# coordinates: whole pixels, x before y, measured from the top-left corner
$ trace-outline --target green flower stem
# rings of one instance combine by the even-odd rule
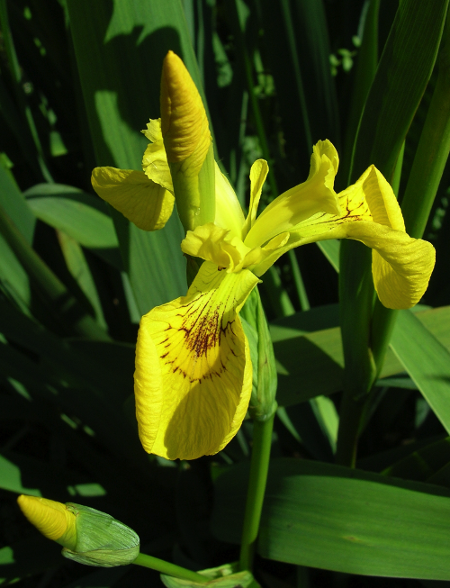
[[[348,280],[340,282],[341,316],[342,333],[345,361],[344,392],[341,404],[336,460],[339,465],[355,467],[358,439],[364,427],[367,413],[376,392],[373,386],[381,370],[397,315],[396,311],[384,307],[374,294],[371,268],[372,252],[359,244],[345,242],[340,245],[343,256],[341,260],[341,274],[346,274]],[[394,192],[398,194],[403,159],[404,143],[397,161],[392,184]],[[355,308],[360,310],[355,315]]]
[[[140,553],[133,563],[133,564],[152,569],[164,574],[189,581],[199,583],[207,583],[211,579],[198,573],[155,557]]]
[[[370,324],[373,310],[374,292],[371,270],[371,250],[356,242],[343,241],[341,245],[340,258],[340,276],[339,287],[341,330],[345,364],[343,384],[343,395],[341,403],[336,455],[336,464],[354,467],[356,450],[364,408],[373,380],[374,365],[370,345]]]
[[[272,415],[264,421],[254,420],[253,446],[251,462],[249,483],[241,543],[240,560],[240,566],[241,570],[252,570],[253,560],[260,522],[266,486],[269,464],[273,426],[276,410]]]
[[[371,346],[374,364],[373,385],[378,377],[381,371],[394,327],[398,311],[384,307],[381,303],[376,297],[371,324]],[[399,193],[405,146],[405,141],[400,151],[394,172],[392,182],[392,188],[397,197]]]

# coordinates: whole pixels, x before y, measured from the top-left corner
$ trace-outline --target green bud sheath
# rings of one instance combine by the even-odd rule
[[[77,541],[74,549],[63,548],[62,556],[85,565],[103,567],[112,567],[131,564],[139,554],[140,541],[138,535],[129,527],[107,514],[88,507],[67,502],[67,508],[76,515],[77,531]]]

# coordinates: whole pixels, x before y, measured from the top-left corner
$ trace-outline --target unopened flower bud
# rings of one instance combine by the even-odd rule
[[[178,213],[186,231],[193,230],[197,226],[214,221],[215,202],[214,183],[214,156],[212,146],[212,140],[206,113],[200,94],[182,60],[170,50],[164,59],[161,82],[161,129],[173,184]]]
[[[63,545],[62,556],[86,565],[104,567],[111,567],[131,564],[139,554],[140,541],[138,535],[130,528],[106,513],[84,506],[71,503],[64,504],[41,498],[21,495],[18,500],[21,510],[32,524],[48,538],[54,540]]]
[[[161,82],[161,127],[168,163],[177,163],[186,162],[182,169],[184,173],[191,176],[198,175],[205,159],[211,143],[211,136],[207,116],[199,92],[183,62],[174,52],[169,51],[164,59]]]

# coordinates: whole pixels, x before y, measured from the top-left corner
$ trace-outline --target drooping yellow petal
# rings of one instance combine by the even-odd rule
[[[333,145],[328,141],[319,141],[314,147],[313,154],[311,158],[311,168],[309,176],[306,182],[292,188],[278,197],[261,213],[245,238],[245,244],[250,247],[262,245],[278,234],[290,230],[303,221],[320,212],[336,215],[341,215],[339,203],[333,187],[338,164],[338,155]]]
[[[188,231],[186,236],[180,245],[183,252],[193,257],[197,257],[215,263],[220,269],[225,269],[229,272],[236,272],[242,269],[258,262],[261,255],[261,248],[259,247],[252,250],[245,246],[239,238],[231,236],[230,231],[221,228],[212,223],[197,227],[194,231]]]
[[[194,459],[201,456],[214,454],[221,450],[236,433],[246,413],[252,388],[252,370],[248,345],[237,313],[258,281],[252,272],[244,270],[236,274],[218,270],[215,264],[206,262],[202,266],[186,296],[152,310],[141,319],[136,352],[135,395],[140,438],[145,450],[169,459]]]
[[[22,495],[18,497],[18,505],[26,517],[46,538],[56,541],[62,545],[74,550],[76,543],[76,515],[67,509],[66,505],[48,499],[26,495]]]
[[[284,253],[290,249],[319,240],[348,238],[361,241],[373,250],[373,259],[372,270],[375,288],[382,303],[389,308],[401,309],[413,307],[425,293],[435,261],[434,247],[428,242],[411,238],[405,233],[403,220],[399,206],[391,187],[382,175],[375,167],[371,166],[354,185],[349,187],[338,195],[341,208],[345,212],[339,216],[323,213],[319,213],[298,225],[290,231],[289,240],[267,256],[263,253],[260,263],[251,271],[260,276]]]
[[[254,224],[256,219],[258,207],[264,183],[266,179],[269,169],[267,162],[262,159],[258,159],[253,164],[250,171],[250,199],[249,210],[242,233],[242,238],[245,238],[251,228]]]
[[[98,167],[93,170],[91,179],[93,188],[98,195],[120,212],[128,219],[141,229],[149,231],[162,229],[170,217],[174,206],[174,196],[164,188],[151,180],[142,172],[131,170],[123,170],[110,167]]]
[[[141,131],[151,142],[147,147],[143,157],[142,163],[143,171],[149,179],[173,193],[173,184],[171,174],[168,163],[161,130],[161,122],[158,118],[157,120],[151,120],[147,125],[147,130]]]
[[[372,271],[375,289],[382,304],[388,308],[397,309],[405,309],[410,308],[419,302],[428,287],[429,280],[435,264],[435,249],[429,242],[419,239],[410,238],[404,231],[395,231],[385,226],[374,223],[362,222],[345,224],[347,238],[358,240],[373,249],[372,258]]]
[[[263,250],[261,261],[252,270],[257,276],[262,276],[276,261],[280,257],[290,249],[321,240],[346,238],[346,232],[342,228],[343,224],[352,222],[369,221],[374,221],[363,190],[364,181],[360,179],[357,183],[349,187],[338,195],[340,208],[343,212],[338,215],[322,212],[317,213],[293,227],[289,232],[281,233],[279,247],[274,246],[276,241],[269,247],[271,240]],[[367,178],[365,173],[362,178]]]
[[[214,224],[223,229],[229,230],[232,237],[237,237],[242,240],[242,234],[244,223],[244,215],[237,197],[226,176],[220,171],[219,166],[215,162],[215,213]]]
[[[168,160],[171,163],[187,162],[183,167],[183,173],[193,176],[198,175],[208,152],[211,142],[211,137],[206,113],[199,93],[193,81],[182,60],[170,50],[164,59],[161,83],[161,128]]]
[[[341,201],[344,197],[354,200],[357,198],[366,202],[374,222],[387,226],[399,231],[405,231],[405,225],[399,204],[391,186],[378,169],[372,164],[362,175],[356,183],[338,195]]]

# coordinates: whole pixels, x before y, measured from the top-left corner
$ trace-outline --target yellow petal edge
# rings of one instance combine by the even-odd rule
[[[174,196],[163,187],[148,178],[144,172],[131,170],[124,170],[111,167],[98,167],[93,170],[91,180],[93,188],[98,195],[126,217],[139,228],[148,231],[158,230],[164,227],[172,213],[174,204]]]
[[[243,270],[236,274],[218,270],[216,264],[204,262],[186,296],[155,308],[141,319],[136,350],[135,397],[140,439],[145,451],[170,459],[192,459],[217,453],[228,443],[237,432],[246,413],[252,389],[252,369],[248,344],[238,314],[246,299],[259,280],[251,271]]]

